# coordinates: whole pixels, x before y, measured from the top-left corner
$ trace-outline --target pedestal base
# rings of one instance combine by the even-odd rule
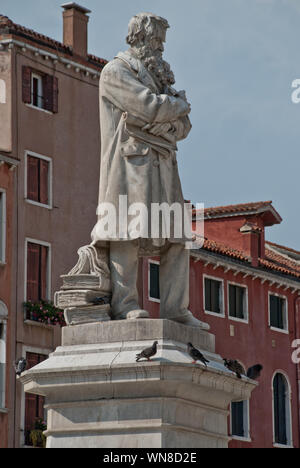
[[[23,374],[21,378],[26,392],[35,393],[45,396],[48,416],[47,448],[141,448],[223,448],[228,446],[227,419],[229,402],[250,399],[251,390],[258,384],[244,377],[240,380],[224,367],[221,357],[215,354],[214,336],[198,328],[189,327],[166,320],[136,320],[90,324],[63,328],[63,344],[45,361]],[[207,368],[201,363],[195,365],[186,351],[186,342],[192,342],[210,361]],[[159,342],[157,354],[149,361],[135,362],[135,355],[155,341]]]

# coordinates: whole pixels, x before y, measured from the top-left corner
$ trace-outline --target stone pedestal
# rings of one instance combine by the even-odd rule
[[[48,416],[47,448],[223,448],[228,446],[227,418],[229,402],[248,399],[257,384],[245,377],[240,380],[224,367],[221,357],[215,354],[215,337],[208,332],[166,320],[142,319],[135,320],[103,322],[63,328],[62,345],[47,359],[21,376],[25,391],[45,396]],[[210,362],[207,368],[201,363],[194,364],[186,351],[186,342],[192,342]],[[156,339],[158,343],[158,353],[149,361],[135,362],[136,354],[152,344]]]

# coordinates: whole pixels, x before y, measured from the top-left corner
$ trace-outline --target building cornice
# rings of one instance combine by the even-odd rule
[[[15,39],[10,38],[0,40],[0,46],[8,46],[9,49],[11,49],[15,46],[21,48],[23,52],[30,51],[36,56],[40,56],[48,60],[52,60],[53,64],[61,63],[66,66],[66,68],[70,69],[74,68],[75,72],[83,72],[86,76],[90,76],[94,79],[99,78],[102,70],[97,70],[95,69],[74,61],[61,56],[61,55],[53,53],[43,49]]]
[[[10,166],[10,170],[14,170],[19,164],[20,162],[19,160],[14,158],[10,156],[4,155],[0,153],[0,166],[4,164],[5,163],[9,165]]]
[[[300,296],[300,280],[290,278],[284,275],[274,273],[263,270],[241,262],[232,260],[216,253],[209,253],[202,249],[197,250],[191,250],[191,256],[195,262],[202,261],[204,266],[213,265],[215,270],[222,267],[225,273],[230,271],[234,272],[235,277],[239,274],[243,275],[244,278],[251,277],[253,281],[257,279],[261,281],[262,284],[269,281],[270,286],[275,285],[279,288],[282,287],[286,290],[291,289],[293,294],[297,291]]]

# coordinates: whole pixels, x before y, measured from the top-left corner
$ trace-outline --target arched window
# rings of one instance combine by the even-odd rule
[[[274,440],[275,444],[285,445],[292,446],[291,421],[291,415],[290,388],[287,379],[283,374],[278,372],[275,375],[273,379],[273,398],[274,436]]]
[[[250,440],[250,428],[249,405],[249,400],[243,400],[245,401],[231,402],[231,434],[233,438],[238,439],[245,439]],[[245,369],[243,369],[244,373],[245,375]]]
[[[0,300],[0,408],[5,408],[5,392],[6,378],[5,380],[6,374],[6,328],[8,313],[6,305]]]

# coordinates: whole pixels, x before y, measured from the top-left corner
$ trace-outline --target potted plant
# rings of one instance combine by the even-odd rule
[[[46,437],[43,432],[47,429],[46,423],[41,419],[43,418],[37,418],[35,422],[35,425],[33,430],[31,430],[30,435],[30,440],[32,443],[33,447],[38,448],[46,448]]]
[[[42,300],[37,302],[28,301],[24,303],[25,314],[27,319],[43,323],[54,325],[59,324],[61,327],[66,325],[64,318],[64,310],[55,307],[53,303],[49,301]]]

